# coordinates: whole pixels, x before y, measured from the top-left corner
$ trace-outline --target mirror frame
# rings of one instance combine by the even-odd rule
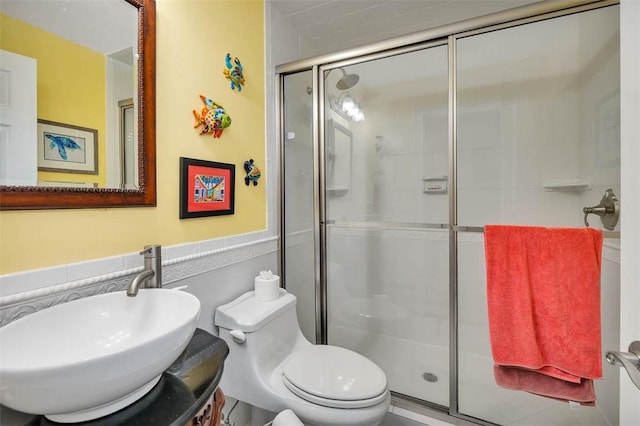
[[[0,185],[0,210],[65,209],[119,207],[156,206],[156,103],[156,9],[155,0],[124,0],[138,9],[138,43],[139,47],[138,70],[138,115],[139,189],[49,187]]]

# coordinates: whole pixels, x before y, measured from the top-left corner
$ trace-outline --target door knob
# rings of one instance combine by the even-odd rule
[[[606,359],[609,364],[621,366],[626,369],[633,383],[640,389],[640,341],[633,341],[629,346],[629,352],[608,351],[606,354]]]

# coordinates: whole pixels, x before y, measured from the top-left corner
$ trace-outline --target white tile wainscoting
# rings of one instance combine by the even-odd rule
[[[277,238],[265,232],[260,232],[167,247],[162,247],[163,271],[163,286],[170,288],[183,285],[189,285],[186,291],[197,293],[202,303],[203,312],[213,310],[242,292],[253,289],[253,278],[261,268],[277,271]],[[134,276],[143,270],[143,257],[137,252],[117,256],[0,276],[0,327],[33,312],[61,303],[88,296],[124,289]],[[230,282],[228,276],[235,277],[236,282]],[[228,300],[221,296],[229,292]],[[204,323],[206,329],[213,329],[208,324]],[[230,292],[220,291],[229,287]]]

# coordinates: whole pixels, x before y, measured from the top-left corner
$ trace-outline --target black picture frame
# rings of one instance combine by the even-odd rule
[[[235,208],[235,165],[224,163],[190,158],[180,157],[180,208],[179,215],[180,219],[184,219],[234,214]]]

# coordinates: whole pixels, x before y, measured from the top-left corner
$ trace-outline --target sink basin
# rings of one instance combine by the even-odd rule
[[[44,415],[50,420],[63,423],[81,422],[104,416],[130,405],[151,390],[159,380],[163,372],[177,359],[189,342],[196,328],[200,313],[200,302],[196,297],[186,292],[166,289],[141,289],[136,297],[127,297],[123,291],[84,298],[45,309],[24,317],[0,328],[0,404],[27,413]]]

